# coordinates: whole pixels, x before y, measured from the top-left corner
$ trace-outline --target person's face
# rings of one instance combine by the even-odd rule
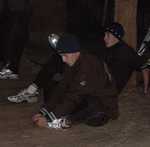
[[[73,66],[78,59],[80,55],[80,52],[75,52],[77,53],[67,53],[61,54],[61,55],[63,62],[70,66]]]
[[[109,32],[105,32],[104,41],[105,42],[105,46],[109,48],[110,47],[114,45],[120,41],[114,36],[114,35]]]

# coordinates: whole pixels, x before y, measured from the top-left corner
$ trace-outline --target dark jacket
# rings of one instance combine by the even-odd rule
[[[124,87],[128,81],[130,77],[133,70],[137,70],[145,61],[146,63],[147,58],[144,56],[138,56],[138,55],[134,50],[134,49],[130,47],[125,43],[121,41],[120,42],[109,48],[106,48],[105,61],[108,66],[110,73],[111,73],[115,83],[118,90],[118,92],[122,92],[121,91]]]
[[[66,115],[73,112],[74,111],[82,105],[80,104],[90,103],[88,102],[92,103],[92,101],[96,101],[96,102],[92,111],[95,111],[104,112],[110,117],[116,117],[118,114],[118,101],[116,95],[115,86],[114,88],[106,89],[105,86],[106,80],[106,76],[104,71],[103,62],[102,62],[94,56],[86,54],[84,56],[82,53],[80,57],[73,67],[69,67],[66,65],[64,73],[64,79],[60,82],[58,86],[54,91],[52,95],[48,104],[48,107],[49,111],[53,111],[58,116]]]

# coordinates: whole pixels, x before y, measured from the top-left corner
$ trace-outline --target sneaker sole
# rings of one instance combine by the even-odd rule
[[[0,77],[0,80],[9,80],[7,79],[12,80],[16,80],[20,78],[17,76],[13,76],[11,77]]]
[[[31,99],[28,99],[17,102],[18,101],[12,101],[12,100],[8,98],[8,101],[12,103],[17,103],[17,104],[26,102],[27,103],[35,103],[39,100],[38,99],[35,95],[35,97],[31,97]]]

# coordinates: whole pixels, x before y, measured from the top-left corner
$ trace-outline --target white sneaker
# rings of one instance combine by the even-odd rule
[[[71,127],[71,124],[67,119],[63,118],[59,118],[61,119],[56,119],[51,122],[48,122],[48,128],[61,129],[66,129]]]
[[[13,73],[13,71],[9,70],[11,69],[5,68],[1,70],[0,73],[0,79],[18,79],[18,74]]]
[[[34,103],[37,102],[38,98],[37,99],[37,95],[40,93],[36,92],[32,94],[28,93],[26,90],[26,89],[22,91],[21,92],[14,96],[10,96],[6,99],[8,99],[8,101],[16,103],[26,102],[30,103]]]

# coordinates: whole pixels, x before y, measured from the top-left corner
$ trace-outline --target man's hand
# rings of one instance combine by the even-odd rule
[[[46,118],[42,115],[38,113],[39,114],[35,114],[32,118],[32,120],[37,126],[42,127],[46,127],[47,128],[48,127],[48,123]]]

